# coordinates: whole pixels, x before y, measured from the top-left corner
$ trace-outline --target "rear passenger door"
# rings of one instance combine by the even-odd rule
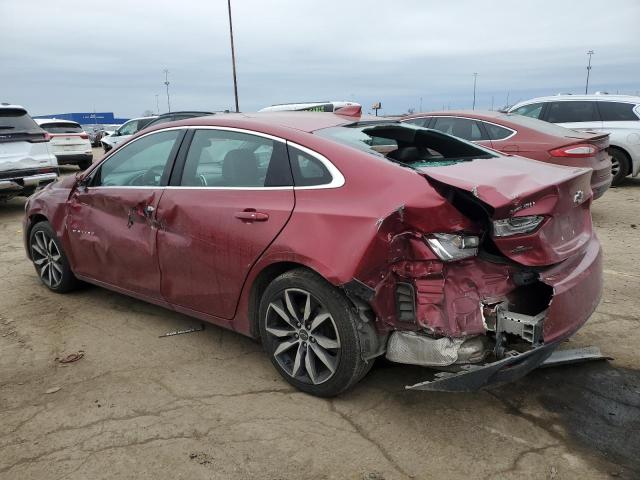
[[[567,128],[581,130],[596,130],[602,128],[602,124],[596,102],[590,101],[568,100],[570,101],[557,101],[549,102],[545,111],[543,119],[549,122],[558,124]]]
[[[224,319],[233,318],[242,288],[249,270],[286,224],[294,208],[294,196],[292,176],[285,141],[260,133],[215,127],[192,130],[178,156],[170,184],[159,203],[157,215],[160,226],[157,239],[160,268],[162,273],[161,290],[164,298],[181,311],[201,313]]]

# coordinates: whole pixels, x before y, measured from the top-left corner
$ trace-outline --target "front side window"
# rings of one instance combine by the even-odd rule
[[[131,186],[161,186],[164,178],[168,178],[169,162],[177,148],[177,140],[182,134],[182,130],[169,130],[144,136],[126,145],[112,155],[101,164],[91,182],[91,186],[108,186],[112,187]]]
[[[203,129],[195,131],[186,159],[181,181],[182,186],[235,188],[244,187],[279,187],[292,185],[291,171],[287,157],[286,145],[282,142],[260,136],[239,132],[211,129]]]
[[[491,140],[501,140],[505,139],[510,136],[514,133],[514,131],[491,123],[483,122]]]
[[[600,121],[599,116],[597,111],[595,102],[585,101],[562,101],[558,102],[550,102],[547,115],[547,121],[553,123],[570,123],[585,122]]]
[[[432,128],[447,134],[470,141],[474,141],[489,140],[483,133],[480,127],[476,121],[469,119],[450,117],[436,117]]]
[[[544,105],[544,103],[533,103],[535,104],[530,104],[522,106],[514,110],[512,113],[516,113],[516,114],[528,117],[533,118],[539,119]]]
[[[600,111],[602,121],[640,121],[640,117],[634,113],[634,104],[618,102],[598,102],[598,106]]]

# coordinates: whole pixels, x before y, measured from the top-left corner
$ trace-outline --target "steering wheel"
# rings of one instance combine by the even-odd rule
[[[151,168],[138,177],[134,180],[135,184],[143,186],[156,186],[160,184],[160,179],[164,171],[164,166],[158,165]]]

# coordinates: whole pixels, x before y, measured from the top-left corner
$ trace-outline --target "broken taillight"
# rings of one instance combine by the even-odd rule
[[[530,216],[513,217],[506,219],[502,219],[493,221],[494,237],[503,237],[532,232],[541,224],[544,219],[544,216],[534,215]]]
[[[478,255],[479,237],[460,234],[440,233],[435,233],[426,236],[427,243],[435,254],[443,261],[454,261]]]

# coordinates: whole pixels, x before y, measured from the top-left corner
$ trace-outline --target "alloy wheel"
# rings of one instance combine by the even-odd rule
[[[611,173],[612,177],[618,176],[617,175],[620,169],[620,163],[618,159],[613,156],[611,158],[612,167],[611,168]]]
[[[297,289],[284,289],[268,306],[266,314],[266,322],[265,329],[275,346],[273,356],[284,371],[293,378],[304,383],[316,385],[326,382],[333,376],[337,369],[340,358],[341,345],[337,327],[331,315],[323,304],[307,290]]]
[[[34,263],[38,268],[38,272],[43,282],[50,288],[55,288],[59,286],[62,280],[63,272],[62,256],[53,238],[44,231],[40,230],[35,233],[32,238],[31,249],[32,258]]]

